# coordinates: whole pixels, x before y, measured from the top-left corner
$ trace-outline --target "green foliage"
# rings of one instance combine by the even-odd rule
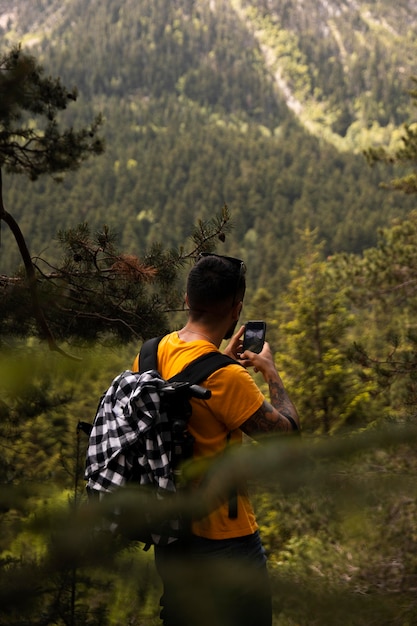
[[[85,501],[83,473],[87,437],[77,429],[78,420],[92,422],[100,395],[117,372],[130,367],[139,346],[131,345],[123,348],[84,350],[82,362],[69,361],[38,346],[34,341],[7,351],[3,350],[0,367],[1,377],[3,435],[1,440],[2,458],[0,469],[0,502],[2,533],[0,548],[0,566],[1,621],[6,620],[8,624],[85,624],[91,626],[116,623],[123,611],[135,613],[140,605],[140,595],[132,605],[122,607],[118,598],[132,581],[124,579],[126,571],[151,584],[156,574],[149,576],[149,561],[140,550],[123,552],[100,570],[100,565],[80,571],[74,565],[74,557],[84,540],[88,546],[92,526],[84,532],[73,524],[72,513]],[[98,591],[91,605],[88,600],[91,587]],[[155,592],[151,592],[152,607],[157,606]],[[66,522],[71,530],[63,537]],[[110,617],[118,606],[118,617]],[[73,597],[75,586],[77,590],[76,603]]]
[[[415,428],[392,428],[365,435],[328,438],[324,441],[274,438],[258,446],[247,446],[237,455],[232,455],[219,468],[224,478],[223,487],[244,468],[245,476],[263,486],[255,500],[270,559],[276,624],[311,624],[312,610],[322,624],[405,624],[416,616],[415,600],[412,591],[415,562],[414,538],[415,478],[416,467],[410,451],[415,444]],[[135,544],[130,545],[93,532],[100,510],[75,504],[68,492],[56,489],[48,482],[40,500],[32,487],[30,511],[13,534],[9,533],[12,510],[2,514],[2,527],[9,532],[2,536],[0,602],[1,619],[10,624],[68,624],[111,625],[127,621],[133,624],[151,624],[156,616],[159,587],[151,556]],[[141,499],[132,501],[132,517],[141,516]],[[193,603],[193,594],[187,594],[187,602]],[[4,489],[0,494],[4,511]],[[404,470],[411,480],[404,481]],[[401,570],[393,566],[401,562]]]
[[[168,312],[178,310],[182,302],[183,293],[178,286],[178,279],[185,264],[194,260],[201,250],[214,250],[218,240],[222,241],[230,228],[230,216],[226,205],[217,215],[206,221],[200,220],[191,233],[189,249],[166,249],[156,243],[141,256],[123,254],[116,248],[113,235],[106,225],[100,232],[93,233],[85,222],[76,228],[58,233],[58,239],[65,254],[59,267],[55,267],[42,258],[37,259],[33,269],[37,284],[37,300],[42,310],[43,326],[37,325],[26,280],[18,277],[8,280],[5,276],[0,284],[3,294],[2,302],[0,306],[3,321],[0,332],[4,336],[23,336],[32,335],[43,339],[45,335],[45,323],[54,340],[69,341],[75,344],[99,340],[103,342],[123,341],[154,336],[169,329]]]
[[[417,155],[417,129],[414,123],[404,124],[403,131],[401,138],[401,147],[392,152],[383,147],[375,148],[370,148],[365,152],[368,162],[372,165],[379,162],[388,163],[394,163],[401,166],[401,170],[408,166],[413,168],[412,173],[402,175],[391,180],[390,184],[384,184],[384,188],[400,191],[406,194],[413,194],[417,193],[417,175],[416,171]],[[417,89],[412,89],[407,92],[410,94],[412,103],[417,106]],[[413,84],[417,84],[417,77],[412,77]]]
[[[68,126],[89,124],[93,108],[104,111],[107,153],[66,175],[59,187],[47,179],[27,183],[8,178],[4,199],[13,208],[35,256],[37,275],[53,332],[78,356],[77,341],[118,335],[127,345],[82,350],[83,361],[68,361],[38,345],[35,339],[11,343],[9,336],[33,336],[29,295],[19,291],[20,273],[12,280],[0,278],[8,297],[0,299],[2,318],[0,512],[0,621],[11,625],[73,624],[90,626],[157,623],[158,582],[151,558],[136,546],[98,541],[92,530],[96,512],[84,509],[82,470],[86,441],[77,429],[78,420],[92,421],[99,396],[117,372],[130,366],[138,347],[126,342],[176,325],[179,299],[178,285],[184,263],[198,251],[225,243],[225,253],[244,257],[248,265],[249,293],[244,317],[267,319],[268,334],[287,388],[299,411],[304,432],[300,441],[286,439],[244,448],[241,466],[254,483],[258,517],[270,557],[274,602],[274,625],[407,626],[416,621],[415,583],[416,557],[415,430],[413,426],[416,400],[415,265],[416,216],[402,217],[414,203],[376,191],[380,180],[396,176],[391,187],[414,194],[414,174],[403,173],[415,160],[415,128],[408,123],[399,152],[375,149],[371,157],[389,168],[368,170],[356,155],[337,151],[331,144],[355,152],[369,134],[385,142],[387,130],[410,118],[404,83],[414,63],[413,7],[406,3],[333,7],[328,4],[257,1],[206,3],[192,0],[124,2],[67,2],[21,0],[1,37],[29,38],[42,63],[80,88],[77,111],[62,109],[76,91],[65,89],[59,80],[45,79],[37,62],[18,51],[2,59],[0,113],[6,131],[2,165],[11,154],[4,150],[18,121],[26,124],[21,139],[36,139],[47,148],[30,177],[37,178],[41,166],[52,173],[70,167],[68,144],[74,137],[94,149],[94,138],[69,134],[62,145],[57,140],[57,111]],[[8,232],[2,232],[2,273],[16,269]],[[34,95],[49,94],[39,112],[19,81],[29,73]],[[294,111],[301,122],[328,141],[317,141],[294,120]],[[89,317],[88,299],[100,300],[101,312]],[[230,218],[225,199],[233,212],[235,228],[229,237]],[[401,218],[391,227],[376,231],[394,216]],[[405,33],[394,44],[389,32]],[[46,115],[45,125],[35,121],[37,113]],[[53,240],[57,231],[63,258]],[[9,166],[19,172],[18,163],[9,159]],[[225,209],[213,218],[213,206]],[[230,479],[226,463],[224,484]],[[190,237],[190,251],[182,244]]]
[[[344,281],[348,287],[347,294],[353,306],[362,310],[362,319],[373,331],[357,336],[352,356],[367,372],[369,379],[373,378],[377,382],[380,389],[384,390],[388,405],[395,415],[415,415],[416,391],[416,337],[414,325],[414,316],[417,304],[415,284],[416,264],[415,248],[417,217],[413,211],[406,220],[394,222],[390,228],[381,229],[379,233],[378,246],[364,251],[363,255],[341,255],[333,258],[333,268],[338,281]]]
[[[320,246],[314,246],[314,234],[307,230],[303,236],[305,251],[293,273],[280,313],[280,364],[285,372],[288,389],[302,419],[303,428],[308,431],[328,434],[346,426],[363,426],[370,422],[376,415],[372,400],[373,385],[361,379],[360,370],[350,362],[348,353],[349,339],[349,329],[354,325],[354,318],[349,309],[344,286],[335,280],[321,256]]]
[[[56,340],[90,340],[116,337],[123,340],[154,335],[168,328],[165,311],[178,308],[180,297],[176,289],[177,275],[186,258],[192,258],[202,249],[214,249],[213,239],[225,240],[229,215],[226,204],[219,216],[204,221],[200,219],[191,237],[194,247],[191,251],[163,250],[160,244],[153,243],[140,261],[137,255],[127,255],[117,251],[113,235],[107,225],[93,236],[86,222],[73,229],[58,231],[58,240],[66,255],[59,266],[38,256],[35,264],[19,222],[4,208],[2,166],[9,173],[27,174],[33,182],[42,174],[54,175],[77,169],[90,154],[101,154],[104,143],[95,135],[102,118],[97,118],[93,125],[75,133],[72,128],[60,130],[57,123],[57,113],[65,109],[68,101],[76,98],[76,91],[68,91],[58,79],[43,79],[43,69],[32,56],[24,55],[17,46],[0,60],[1,90],[8,93],[0,111],[0,219],[10,227],[24,265],[26,276],[2,277],[0,285],[2,296],[2,335],[23,336],[34,335],[47,340],[51,349],[60,351]],[[128,170],[135,166],[136,160],[129,159]]]
[[[77,98],[76,90],[67,90],[58,79],[43,78],[43,69],[36,61],[34,57],[22,53],[18,46],[0,58],[0,92],[7,95],[2,100],[0,108],[0,168],[5,167],[6,172],[25,174],[35,181],[42,173],[58,174],[71,169],[77,169],[82,161],[92,154],[101,154],[104,148],[102,140],[97,137],[97,132],[102,121],[99,115],[89,127],[76,132],[71,128],[62,131],[58,126],[57,113],[67,108],[68,102]]]
[[[257,501],[262,533],[269,551],[276,609],[279,614],[276,624],[310,624],[312,618],[321,624],[396,624],[404,626],[412,622],[416,608],[410,585],[415,565],[408,561],[408,548],[413,549],[413,521],[407,527],[416,505],[412,476],[416,470],[411,445],[394,447],[379,445],[397,431],[389,429],[383,436],[383,429],[369,436],[341,438],[337,435],[327,440],[321,453],[315,455],[324,442],[317,440],[303,444],[316,459],[318,463],[302,470],[302,458],[290,451],[286,460],[285,472],[274,469],[268,483],[270,487],[266,496],[263,491],[258,494]],[[365,450],[362,446],[366,440],[378,442]],[[357,450],[358,454],[346,455],[346,449]],[[410,481],[404,481],[404,472],[410,476]]]
[[[252,288],[267,288],[277,296],[287,282],[289,269],[302,249],[296,228],[318,228],[329,252],[347,250],[355,253],[375,243],[376,228],[410,207],[406,199],[394,202],[376,189],[381,179],[379,172],[364,169],[362,158],[349,153],[378,118],[378,141],[386,139],[384,118],[388,116],[392,128],[409,117],[408,98],[403,94],[410,68],[397,72],[401,57],[397,40],[386,41],[390,29],[377,29],[379,12],[394,31],[409,33],[403,11],[391,12],[385,1],[370,9],[344,10],[335,17],[329,7],[319,9],[312,0],[306,9],[290,3],[256,2],[217,3],[173,1],[168,4],[149,0],[113,2],[30,3],[20,0],[3,36],[4,45],[30,36],[31,48],[45,68],[80,90],[76,107],[68,107],[66,120],[85,124],[95,110],[103,111],[106,153],[68,176],[59,188],[48,180],[29,185],[14,179],[6,181],[5,203],[13,209],[34,255],[42,254],[47,244],[51,262],[56,266],[58,254],[53,243],[56,231],[87,221],[92,230],[101,230],[104,222],[119,235],[118,243],[127,255],[148,248],[157,240],[172,248],[183,244],[197,218],[209,219],[215,209],[227,202],[237,226],[226,242],[227,253],[247,258]],[[279,57],[284,82],[288,85],[297,77],[297,98],[307,92],[307,100],[301,100],[302,124],[308,122],[308,133],[297,123],[287,105],[294,93],[283,90],[273,69]],[[310,135],[310,129],[327,127],[329,123],[340,126],[348,138],[348,153],[342,153],[328,145],[329,134],[320,142]],[[19,259],[11,252],[2,258],[2,273],[14,271]],[[11,248],[7,232],[3,234],[3,247]],[[368,69],[371,55],[379,72]],[[270,57],[276,39],[279,55]],[[410,43],[407,35],[402,44],[408,52]],[[43,22],[47,10],[48,36]],[[314,110],[314,126],[307,118]],[[284,71],[286,61],[292,72]]]

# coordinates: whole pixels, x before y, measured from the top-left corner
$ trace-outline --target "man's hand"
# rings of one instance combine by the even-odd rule
[[[261,372],[267,382],[272,372],[276,370],[273,355],[271,351],[269,343],[265,342],[262,350],[259,354],[251,351],[247,350],[240,355],[240,361],[246,368],[253,367],[255,372]]]
[[[240,362],[241,362],[240,356],[242,352],[243,338],[242,340],[245,329],[246,326],[242,325],[239,330],[235,333],[224,350],[224,354]],[[242,364],[246,367],[245,363],[243,361]]]
[[[243,353],[241,362],[245,363],[245,367],[253,367],[255,372],[261,372],[265,380],[269,387],[270,397],[270,403],[265,399],[259,410],[254,413],[245,423],[241,425],[241,429],[248,435],[256,438],[258,434],[278,431],[289,432],[300,429],[300,421],[295,407],[288,395],[275,365],[273,355],[269,345],[266,341],[260,354],[249,351]]]
[[[246,434],[252,437],[269,432],[280,431],[288,432],[293,431],[294,427],[300,428],[299,418],[296,409],[285,390],[281,379],[275,365],[274,358],[269,343],[265,342],[262,351],[258,354],[248,350],[243,352],[243,337],[246,326],[242,325],[232,338],[223,352],[238,361],[246,368],[253,367],[255,372],[261,372],[269,387],[271,403],[265,399],[261,407],[240,427]]]
[[[275,372],[274,358],[269,345],[266,341],[260,354],[247,350],[243,353],[243,336],[245,331],[245,327],[243,324],[235,334],[234,334],[229,343],[224,350],[224,354],[225,354],[233,358],[246,368],[253,367],[255,372],[261,372],[267,382],[271,369]]]

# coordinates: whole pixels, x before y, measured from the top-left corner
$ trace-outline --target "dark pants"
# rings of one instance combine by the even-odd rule
[[[167,546],[155,546],[155,560],[157,569],[163,583],[163,594],[161,598],[161,616],[164,626],[246,626],[271,626],[272,622],[271,595],[266,563],[266,556],[258,533],[244,537],[224,540],[211,540],[193,536],[186,542],[176,542]]]

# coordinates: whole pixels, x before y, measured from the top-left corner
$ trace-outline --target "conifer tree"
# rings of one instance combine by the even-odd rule
[[[77,90],[69,90],[57,79],[43,77],[43,69],[31,55],[23,54],[20,47],[15,47],[0,58],[0,92],[2,96],[0,106],[0,220],[6,223],[14,235],[25,268],[26,278],[23,293],[28,292],[33,313],[40,333],[49,343],[52,350],[58,348],[45,315],[44,308],[40,300],[37,284],[38,278],[25,238],[16,220],[6,209],[3,200],[3,181],[2,172],[27,175],[33,181],[43,174],[50,174],[56,177],[69,170],[77,169],[90,154],[100,154],[104,148],[103,141],[96,136],[102,120],[99,115],[89,127],[76,131],[72,128],[61,130],[57,119],[58,113],[66,108],[69,102],[77,100]],[[16,284],[3,279],[1,285],[3,293],[2,298],[12,297],[13,302],[12,307],[16,314]],[[18,299],[22,302],[22,294],[18,294]]]
[[[355,321],[347,306],[348,302],[343,287],[336,283],[328,266],[322,257],[322,246],[314,244],[315,234],[307,229],[303,234],[305,253],[298,261],[285,297],[285,304],[280,314],[280,323],[278,335],[280,340],[279,364],[288,378],[287,384],[299,412],[303,417],[303,429],[311,432],[329,434],[345,426],[365,425],[370,418],[371,388],[369,383],[361,381],[358,370],[349,360],[349,330]]]
[[[417,193],[417,129],[415,123],[405,123],[403,128],[404,132],[401,139],[402,143],[401,147],[393,153],[383,147],[375,148],[370,148],[364,152],[368,162],[372,165],[379,163],[394,164],[397,166],[411,168],[410,172],[399,176],[393,179],[388,183],[384,183],[382,186],[388,189],[400,191],[406,194],[413,194]],[[412,77],[412,82],[416,86],[408,91],[413,104],[417,107],[417,77]]]
[[[389,227],[380,230],[377,245],[364,251],[363,255],[337,255],[334,260],[334,269],[337,274],[337,280],[342,281],[349,286],[347,293],[352,307],[366,312],[368,319],[372,321],[372,334],[362,334],[353,345],[352,358],[374,378],[379,390],[384,394],[392,412],[398,416],[410,413],[414,414],[417,401],[417,388],[415,383],[417,368],[417,339],[414,320],[417,307],[417,257],[415,244],[417,236],[417,212],[413,211],[406,220],[397,220]]]
[[[116,235],[105,225],[100,233],[92,233],[87,222],[57,234],[65,255],[60,266],[53,266],[45,259],[37,258],[34,262],[19,224],[4,205],[2,190],[2,173],[27,175],[31,181],[47,173],[59,181],[67,171],[78,169],[89,156],[102,154],[104,145],[98,134],[102,120],[99,114],[91,125],[76,131],[72,128],[60,128],[57,115],[78,97],[76,90],[68,90],[59,79],[44,78],[42,66],[18,47],[11,50],[0,59],[0,93],[4,94],[0,104],[0,218],[12,231],[23,262],[25,274],[0,278],[0,313],[2,320],[0,335],[35,336],[47,341],[51,349],[62,352],[58,342],[115,338],[125,341],[142,338],[168,330],[166,312],[179,306],[181,298],[175,280],[186,259],[194,257],[200,249],[214,249],[216,238],[227,229],[229,215],[226,205],[211,221],[198,223],[191,235],[191,250],[166,250],[158,243],[139,257],[122,253],[116,246]]]
[[[416,248],[417,226],[417,213],[412,210],[407,219],[395,219],[390,227],[379,229],[377,245],[364,251],[363,255],[337,255],[335,267],[340,279],[350,285],[349,297],[354,305],[365,307],[372,312],[375,331],[380,341],[373,344],[362,340],[356,343],[352,355],[356,361],[373,374],[380,390],[387,392],[388,402],[395,415],[414,414],[417,401],[416,373],[417,369],[417,338],[415,330],[414,318],[417,305],[417,259]],[[417,130],[413,122],[404,125],[401,147],[393,153],[384,148],[369,148],[365,153],[369,163],[393,164],[401,174],[381,186],[386,189],[412,195],[417,194]],[[409,92],[412,102],[417,106],[417,90],[414,86]],[[417,86],[417,76],[411,79]]]

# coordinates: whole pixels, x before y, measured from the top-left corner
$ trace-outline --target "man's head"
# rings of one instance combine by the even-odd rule
[[[187,301],[192,319],[197,320],[201,319],[215,321],[227,317],[231,314],[235,317],[232,332],[240,313],[245,292],[246,286],[245,274],[246,268],[243,261],[234,258],[205,253],[201,255],[189,274],[187,284]],[[226,338],[231,336],[228,330]]]

